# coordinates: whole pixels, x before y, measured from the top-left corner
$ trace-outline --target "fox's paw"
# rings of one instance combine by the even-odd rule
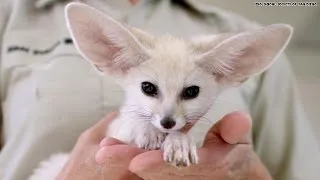
[[[138,132],[136,137],[135,140],[134,139],[136,145],[140,148],[142,148],[148,150],[153,150],[160,149],[163,142],[166,136],[166,134],[153,127],[147,127],[143,129],[142,128],[140,132]]]
[[[175,166],[180,167],[187,167],[191,165],[192,164],[197,164],[198,162],[197,148],[195,144],[189,136],[185,134],[179,132],[168,134],[162,146],[162,148],[164,152],[164,161]]]

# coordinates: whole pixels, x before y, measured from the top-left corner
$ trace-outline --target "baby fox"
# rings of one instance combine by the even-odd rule
[[[207,111],[212,105],[219,94],[227,88],[238,86],[247,79],[264,71],[271,66],[277,57],[287,45],[293,32],[291,26],[283,24],[276,24],[253,30],[239,33],[221,34],[184,39],[167,35],[159,36],[154,36],[145,31],[122,24],[93,8],[81,3],[71,3],[66,6],[65,12],[68,26],[76,47],[83,57],[89,61],[101,74],[114,77],[122,86],[125,92],[125,100],[118,116],[112,123],[106,136],[116,138],[126,143],[136,145],[147,150],[162,149],[164,161],[175,166],[187,166],[198,163],[196,146],[191,137],[186,133],[188,128],[193,126]],[[68,159],[67,155],[51,159],[40,167],[30,179],[48,179],[50,175],[55,177],[61,169],[61,165]]]

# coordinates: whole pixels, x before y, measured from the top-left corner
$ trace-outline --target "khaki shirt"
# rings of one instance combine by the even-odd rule
[[[102,77],[97,74],[90,64],[81,57],[73,45],[66,27],[64,15],[65,1],[53,0],[1,0],[0,7],[0,84],[3,137],[4,145],[0,153],[0,180],[24,180],[30,175],[39,162],[58,152],[70,152],[80,134],[86,129],[101,119],[105,114],[118,108],[123,100],[123,94],[120,87],[108,77]],[[285,55],[282,55],[268,71],[245,82],[241,87],[230,89],[221,96],[206,116],[214,123],[227,113],[236,110],[249,111],[253,119],[253,125],[252,138],[255,150],[274,178],[278,180],[319,180],[320,155],[319,147],[308,121],[305,116],[298,97],[291,68]],[[185,4],[177,4],[167,0],[148,0],[142,1],[128,12],[121,13],[109,4],[108,0],[89,0],[90,4],[115,17],[132,25],[148,30],[156,34],[167,33],[186,37],[198,34],[207,34],[227,32],[237,32],[258,27],[259,26],[239,16],[212,6],[202,4],[198,1],[187,0]],[[200,146],[206,132],[210,126],[204,123],[200,123],[191,131]]]

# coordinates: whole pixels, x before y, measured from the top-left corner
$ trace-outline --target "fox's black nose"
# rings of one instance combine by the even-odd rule
[[[161,126],[166,129],[170,129],[175,126],[176,123],[173,118],[169,117],[167,117],[163,118],[160,122]]]

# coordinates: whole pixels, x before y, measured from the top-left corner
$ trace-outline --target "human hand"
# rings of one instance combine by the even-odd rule
[[[253,150],[248,135],[251,129],[251,119],[247,114],[240,112],[235,112],[227,115],[210,129],[206,137],[202,148],[198,148],[199,164],[186,168],[179,169],[167,164],[163,161],[163,153],[160,151],[150,151],[137,155],[131,162],[129,168],[130,170],[142,178],[150,180],[164,180],[162,179],[179,180],[183,179],[186,180],[193,180],[232,179],[267,180],[272,179],[270,175]]]
[[[71,153],[69,160],[60,174],[57,179],[60,180],[83,180],[103,180],[107,179],[110,180],[140,180],[140,178],[128,170],[129,163],[135,156],[143,152],[143,150],[135,147],[123,144],[119,145],[112,145],[115,144],[119,144],[119,141],[111,138],[105,140],[106,131],[108,126],[111,122],[117,115],[117,113],[111,113],[102,120],[87,130],[79,137],[78,141],[75,146]],[[102,147],[98,153],[96,152],[99,150],[99,146]]]

